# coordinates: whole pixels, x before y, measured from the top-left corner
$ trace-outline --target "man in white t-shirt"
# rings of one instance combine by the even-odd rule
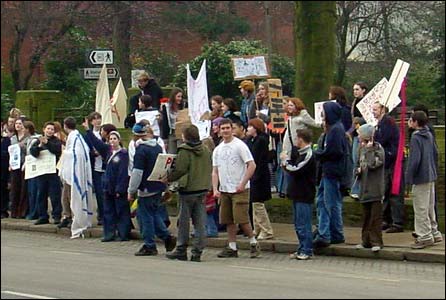
[[[249,239],[251,244],[250,257],[253,258],[260,256],[260,247],[253,233],[249,220],[249,180],[254,173],[256,166],[250,150],[244,142],[232,135],[232,123],[230,119],[225,119],[219,125],[221,134],[223,141],[215,149],[213,153],[213,167],[212,180],[214,196],[219,198],[220,206],[220,223],[227,225],[228,238],[229,246],[219,253],[217,257],[238,257],[236,242],[237,225],[238,223]]]

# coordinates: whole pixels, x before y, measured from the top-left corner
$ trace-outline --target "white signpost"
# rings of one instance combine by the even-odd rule
[[[113,64],[113,51],[111,50],[92,50],[89,55],[89,59],[92,64],[100,64],[98,65],[107,64]]]
[[[85,68],[83,69],[82,70],[84,79],[99,79],[100,71],[101,73],[101,68]],[[119,77],[119,70],[116,68],[107,68],[107,78],[110,79],[115,79]]]

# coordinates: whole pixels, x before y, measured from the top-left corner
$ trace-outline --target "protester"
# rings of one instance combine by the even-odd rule
[[[229,119],[233,122],[240,120],[240,117],[239,117],[234,113],[238,110],[237,105],[234,99],[230,98],[225,98],[223,101],[222,105],[223,117]]]
[[[179,88],[174,88],[171,93],[168,103],[162,105],[161,110],[161,120],[162,125],[161,130],[161,136],[167,146],[168,153],[172,154],[176,154],[178,146],[181,142],[176,137],[175,131],[178,114],[178,112],[184,108],[183,94],[183,90]]]
[[[223,98],[219,95],[215,95],[211,97],[211,109],[210,120],[212,121],[215,119],[223,116],[222,106]]]
[[[299,244],[297,251],[290,255],[290,258],[301,260],[306,260],[311,258],[313,254],[312,219],[313,204],[316,192],[316,164],[312,149],[312,133],[310,129],[297,130],[297,136],[295,144],[298,149],[299,156],[294,160],[287,160],[281,161],[285,171],[289,173],[289,180],[287,188],[287,195],[289,199],[293,201],[293,215],[294,225]]]
[[[71,239],[82,237],[83,238],[86,230],[92,226],[92,205],[93,193],[92,188],[93,184],[92,179],[91,164],[89,154],[89,148],[82,136],[76,128],[76,120],[72,117],[68,117],[64,119],[64,129],[68,136],[66,144],[66,148],[63,153],[63,159],[60,173],[62,178],[70,187],[70,207],[73,214],[73,218],[71,226]]]
[[[251,106],[251,109],[249,115],[250,119],[255,118],[259,118],[267,124],[270,122],[270,114],[269,105],[270,107],[269,87],[268,83],[264,81],[258,84],[258,90],[254,101]]]
[[[166,251],[172,251],[176,245],[176,240],[167,229],[160,214],[160,205],[162,192],[166,189],[165,183],[154,181],[147,181],[147,179],[152,172],[156,162],[158,154],[162,153],[162,150],[153,137],[153,130],[149,127],[139,123],[136,123],[132,130],[134,134],[140,137],[142,141],[136,148],[134,159],[134,163],[128,189],[128,201],[134,201],[136,192],[138,192],[138,204],[137,213],[144,242],[143,246],[134,254],[137,256],[148,256],[157,255],[158,253],[154,239],[155,235],[164,240]]]
[[[384,181],[385,177],[384,165],[385,155],[383,147],[378,143],[374,141],[374,126],[370,124],[364,124],[357,129],[360,142],[359,166],[356,170],[360,185],[359,201],[362,205],[363,209],[362,242],[356,246],[357,249],[370,248],[374,252],[381,250],[383,245],[381,226],[382,220],[382,200],[384,196],[384,191],[385,185]]]
[[[240,118],[244,127],[246,128],[248,126],[248,122],[251,118],[255,118],[255,114],[251,114],[252,111],[256,112],[254,111],[252,107],[254,105],[255,97],[255,87],[254,83],[250,80],[245,80],[240,83],[239,88],[241,93],[243,97],[241,105],[241,113]]]
[[[391,190],[395,164],[397,155],[399,139],[399,130],[394,119],[387,114],[384,106],[378,102],[373,104],[372,111],[373,115],[378,121],[376,132],[375,130],[374,140],[380,144],[385,149],[385,197],[383,201],[383,219],[382,230],[386,230],[386,233],[392,233],[403,232],[404,220],[404,197],[401,195],[392,195]],[[405,187],[401,186],[400,190],[403,191]]]
[[[160,100],[163,96],[162,90],[156,82],[154,78],[150,78],[149,73],[144,72],[139,75],[137,79],[138,83],[138,87],[140,90],[140,92],[130,98],[130,114],[134,114],[137,109],[138,111],[138,102],[141,96],[145,95],[149,95],[152,99],[154,108],[159,109],[160,107]]]
[[[249,198],[252,209],[254,234],[256,235],[258,240],[274,239],[273,229],[264,202],[271,199],[270,171],[268,167],[268,148],[269,140],[268,136],[265,132],[265,125],[263,121],[257,117],[248,121],[248,146],[252,154],[256,166],[255,171],[250,180],[250,193]]]
[[[24,177],[25,173],[23,170],[25,160],[26,150],[26,146],[30,135],[28,131],[26,131],[24,127],[24,123],[26,119],[23,117],[17,118],[14,125],[15,131],[11,139],[11,146],[18,144],[20,148],[20,165],[17,169],[13,170],[10,164],[9,166],[10,172],[10,190],[9,194],[10,200],[10,204],[11,218],[25,218],[28,206],[27,195],[27,188]]]
[[[194,226],[194,239],[191,260],[197,262],[201,261],[201,255],[205,246],[206,238],[205,223],[206,225],[206,216],[204,200],[206,194],[211,184],[212,161],[210,152],[206,147],[202,145],[197,126],[191,125],[183,130],[182,138],[185,144],[180,145],[178,155],[175,164],[175,168],[168,178],[170,182],[179,180],[179,205],[178,234],[176,248],[174,252],[166,255],[169,259],[187,260],[187,249],[189,241],[189,230],[190,220],[191,218]]]
[[[352,144],[352,152],[353,168],[352,177],[353,175],[352,182],[353,182],[350,191],[350,197],[354,198],[355,199],[359,199],[360,187],[360,185],[356,178],[357,178],[356,174],[356,170],[359,166],[359,140],[357,132],[358,128],[362,125],[366,124],[365,120],[363,118],[359,117],[354,117],[353,122],[353,128],[352,137],[353,135]]]
[[[357,117],[362,117],[362,115],[357,107],[357,106],[362,99],[366,94],[368,90],[368,89],[367,85],[363,82],[359,81],[353,84],[353,93],[354,99],[352,103],[351,110],[352,118]]]
[[[49,223],[48,206],[48,196],[51,201],[53,223],[57,225],[61,222],[62,207],[61,200],[61,192],[62,186],[59,178],[59,174],[57,173],[45,174],[36,177],[37,195],[38,220],[33,224],[37,225]],[[30,153],[33,156],[38,159],[42,150],[43,151],[48,150],[51,154],[55,156],[55,163],[54,167],[55,169],[62,153],[62,143],[54,134],[54,122],[47,122],[44,124],[43,131],[44,135],[39,138],[39,142],[31,146]]]
[[[38,194],[37,178],[24,179],[27,186],[27,197],[28,205],[26,217],[27,220],[37,220],[39,216],[38,205],[37,192]],[[23,123],[25,130],[29,135],[26,145],[26,156],[31,155],[30,150],[33,145],[39,142],[39,138],[41,135],[36,132],[33,122],[28,120]],[[23,167],[23,171],[26,172],[26,163]]]
[[[120,134],[116,131],[111,131],[108,136],[108,142],[111,148],[106,160],[106,168],[103,180],[103,190],[105,195],[104,204],[104,216],[103,237],[102,242],[117,241],[130,241],[131,222],[129,202],[127,200],[127,192],[129,179],[128,172],[128,154],[126,149],[122,148]],[[115,235],[117,231],[118,236]]]
[[[219,117],[212,120],[212,125],[211,136],[214,143],[215,147],[219,145],[222,139],[220,132],[220,124],[224,119],[223,117]]]
[[[8,148],[11,144],[11,137],[14,133],[14,127],[15,119],[10,120],[11,118],[9,117],[7,122],[5,122],[6,125],[2,133],[1,140],[1,163],[0,192],[2,196],[1,199],[1,219],[10,217],[8,212],[10,201],[8,185],[10,176],[9,165],[9,155]]]
[[[318,231],[312,245],[316,248],[328,247],[331,244],[345,243],[343,230],[342,207],[342,196],[340,190],[341,179],[346,175],[346,155],[349,146],[345,137],[345,131],[341,122],[341,118],[342,110],[339,104],[332,102],[325,102],[323,106],[324,139],[322,143],[323,147],[317,149],[314,153],[316,159],[321,163],[322,174],[321,181],[317,193]]]
[[[248,138],[246,135],[246,129],[244,126],[242,121],[240,120],[239,122],[238,120],[232,123],[232,130],[233,136],[234,136],[243,141],[247,144]]]
[[[336,100],[337,103],[341,106],[342,110],[341,121],[344,126],[345,131],[349,131],[352,125],[351,107],[348,104],[348,102],[345,90],[342,87],[338,86],[330,86],[329,91],[329,100]]]
[[[436,162],[438,155],[438,151],[434,139],[427,126],[428,118],[426,114],[422,111],[415,111],[411,116],[408,122],[410,128],[415,129],[410,142],[410,148],[408,164],[406,172],[406,176],[407,184],[412,185],[413,203],[415,222],[415,234],[416,238],[415,243],[411,245],[411,249],[422,249],[435,243],[443,242],[442,233],[438,230],[438,225],[435,214],[435,182],[437,179],[437,173]]]
[[[251,259],[260,255],[260,247],[252,231],[249,221],[249,180],[255,172],[255,163],[247,145],[237,138],[233,137],[232,132],[232,124],[231,120],[224,120],[220,122],[220,132],[223,138],[223,142],[215,148],[213,155],[213,167],[212,180],[214,195],[219,198],[220,204],[220,222],[227,225],[228,237],[229,246],[219,253],[217,257],[238,257],[238,254],[236,242],[237,224],[239,224],[249,239],[251,247],[250,253]]]
[[[97,207],[97,219],[98,225],[102,225],[103,217],[103,207],[104,195],[102,185],[102,181],[105,169],[105,164],[106,154],[104,153],[108,153],[108,148],[102,155],[94,146],[87,134],[84,138],[90,148],[90,159],[92,163],[92,173],[93,181],[94,193],[96,197]],[[91,112],[87,118],[89,123],[92,127],[92,132],[95,137],[100,140],[106,139],[106,134],[114,130],[116,130],[116,127],[107,126],[108,132],[106,133],[104,131],[104,138],[101,133],[101,129],[102,117],[100,113],[96,112]]]

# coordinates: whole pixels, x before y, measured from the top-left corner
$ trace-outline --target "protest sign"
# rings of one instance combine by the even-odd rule
[[[135,117],[136,123],[144,119],[145,120],[149,121],[151,127],[154,133],[154,135],[160,136],[160,130],[158,120],[158,118],[160,114],[158,110],[154,110],[152,111],[136,111],[135,113]]]
[[[170,170],[174,168],[175,160],[177,155],[173,154],[159,154],[155,163],[155,165],[152,171],[152,172],[148,178],[147,181],[160,181],[164,178],[169,174]]]
[[[264,55],[250,55],[246,56],[232,57],[231,59],[233,70],[233,75],[235,80],[255,79],[260,78],[266,78],[270,77],[270,71],[269,67],[268,60]]]
[[[21,153],[19,144],[13,144],[15,145],[11,145],[8,147],[9,157],[9,164],[12,170],[16,170],[20,168],[21,157]]]
[[[389,114],[402,100],[398,97],[399,91],[400,93],[402,83],[408,71],[410,64],[398,59],[395,65],[393,70],[389,81],[380,99],[380,103],[388,108]]]
[[[271,98],[270,111],[271,121],[272,125],[272,129],[276,131],[280,129],[285,128],[286,124],[285,119],[285,111],[283,105],[283,98]]]
[[[210,111],[209,108],[209,102],[207,86],[206,69],[206,60],[204,60],[201,67],[198,75],[196,79],[193,78],[189,68],[189,63],[187,66],[187,81],[188,103],[189,115],[192,123],[194,124],[199,121],[203,114]]]
[[[40,152],[38,159],[31,155],[27,155],[25,158],[25,179],[34,178],[46,174],[52,174],[56,173],[56,156],[47,150],[44,150]]]
[[[326,100],[328,101],[324,101],[316,102],[314,104],[314,110],[315,116],[314,114],[314,119],[317,124],[322,124],[322,120],[323,104],[326,102],[336,102],[336,100]]]

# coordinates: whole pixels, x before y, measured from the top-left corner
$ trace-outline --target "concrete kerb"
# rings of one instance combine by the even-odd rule
[[[337,244],[317,251],[315,255],[338,256],[351,257],[392,260],[437,263],[445,263],[445,253],[442,251],[425,249],[421,252],[420,250],[416,250],[406,247],[385,247],[378,252],[373,252],[368,249],[356,249],[353,245]],[[1,230],[19,230],[61,234],[69,237],[71,232],[68,228],[59,229],[53,224],[37,225],[31,224],[27,221],[10,222],[1,220]],[[260,241],[262,251],[280,253],[292,253],[296,251],[297,243],[293,243],[288,241],[274,239],[272,240]],[[213,248],[223,248],[227,246],[227,237],[207,238],[207,246]],[[85,238],[102,238],[102,228],[95,227],[87,230],[85,234]],[[249,250],[250,246],[249,241],[244,238],[237,241],[239,249],[244,250]],[[131,239],[142,239],[138,231],[134,230],[131,233]]]

